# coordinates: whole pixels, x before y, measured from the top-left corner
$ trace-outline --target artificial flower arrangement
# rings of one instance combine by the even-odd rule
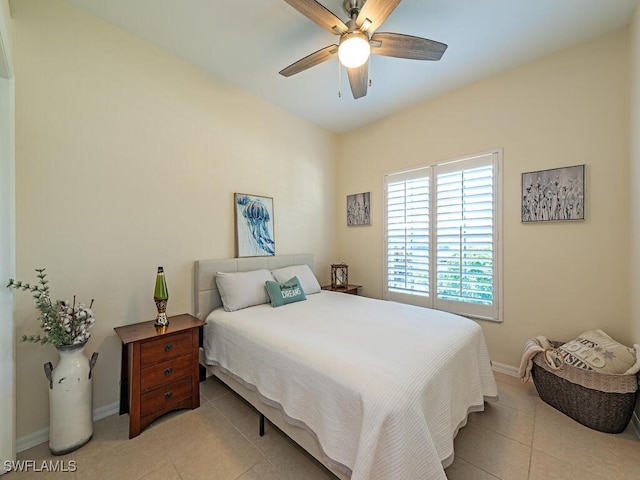
[[[7,288],[17,289],[25,291],[31,291],[36,302],[36,307],[40,313],[39,318],[44,334],[22,335],[22,341],[45,344],[49,343],[58,348],[62,346],[80,344],[87,341],[90,336],[90,330],[93,326],[95,321],[94,314],[91,308],[94,302],[93,298],[88,308],[82,303],[76,304],[75,295],[72,303],[67,300],[53,302],[50,297],[49,283],[46,277],[45,268],[35,269],[37,273],[38,283],[34,285],[10,279]]]

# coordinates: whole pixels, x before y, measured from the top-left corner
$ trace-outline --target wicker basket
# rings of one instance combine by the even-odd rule
[[[620,433],[625,429],[632,417],[637,398],[639,375],[611,375],[594,372],[564,364],[559,370],[552,370],[546,363],[542,353],[538,353],[533,359],[532,376],[536,388],[540,397],[543,401],[587,427],[606,433]],[[562,343],[553,342],[556,348]]]

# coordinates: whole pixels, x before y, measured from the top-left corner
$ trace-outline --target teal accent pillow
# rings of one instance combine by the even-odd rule
[[[266,281],[265,283],[267,292],[271,302],[272,307],[277,307],[307,299],[304,292],[297,277],[294,277],[285,282]]]

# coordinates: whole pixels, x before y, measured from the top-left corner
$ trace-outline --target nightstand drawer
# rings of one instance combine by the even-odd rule
[[[191,375],[194,370],[193,363],[193,358],[191,352],[189,354],[174,358],[158,364],[146,367],[141,370],[141,391],[146,392],[159,386],[165,383],[171,382],[177,378],[187,375]]]
[[[187,376],[175,382],[167,384],[161,387],[141,395],[140,413],[141,417],[152,414],[159,411],[164,411],[172,405],[190,397],[192,394],[192,376]]]
[[[142,343],[140,347],[141,366],[150,365],[193,352],[192,343],[192,336],[191,332],[187,331],[182,333],[167,336]]]

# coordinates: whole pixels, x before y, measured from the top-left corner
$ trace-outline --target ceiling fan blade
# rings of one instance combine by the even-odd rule
[[[321,4],[314,0],[286,0],[284,1],[315,23],[324,28],[333,34],[342,34],[346,33],[348,29],[342,20],[341,20]]]
[[[402,0],[367,0],[366,2],[360,11],[356,20],[356,25],[363,30],[370,34],[374,32],[388,17],[400,2]]]
[[[324,61],[328,60],[336,55],[338,51],[338,45],[330,45],[307,56],[288,66],[279,72],[282,76],[289,77],[324,62]]]
[[[347,69],[348,73],[349,81],[354,99],[357,99],[363,97],[367,94],[368,82],[368,71],[369,61],[367,60],[362,66],[349,68]]]
[[[419,37],[394,33],[376,33],[371,38],[371,52],[380,55],[410,59],[438,61],[442,57],[448,45],[439,42]]]

